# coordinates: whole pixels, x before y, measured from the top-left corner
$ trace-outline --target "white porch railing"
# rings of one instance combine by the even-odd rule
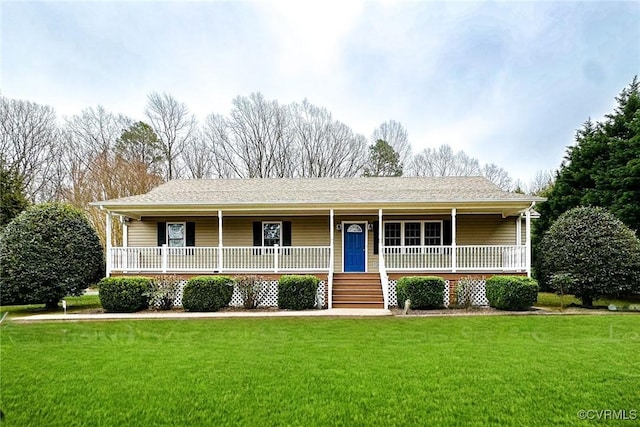
[[[111,271],[122,272],[222,272],[229,271],[282,272],[327,271],[331,269],[331,250],[330,246],[264,247],[186,247],[176,248],[164,247],[111,247],[109,254]],[[456,266],[452,261],[452,246],[382,247],[384,257],[380,265],[388,271],[526,271],[526,245],[469,245],[456,247]]]
[[[392,271],[427,271],[431,270],[436,271],[448,270],[455,271],[526,271],[526,246],[522,245],[466,245],[464,246],[456,246],[456,256],[455,265],[453,265],[452,254],[454,250],[452,246],[424,246],[402,247],[396,246],[383,248],[386,269]]]
[[[329,261],[330,247],[304,247],[300,246],[292,247],[275,247],[223,247],[223,258],[222,270],[227,271],[271,271],[275,272],[284,271],[298,271],[329,270]]]
[[[330,267],[330,247],[217,247],[186,247],[176,248],[164,246],[162,247],[112,247],[109,252],[111,271],[170,272],[192,272],[259,271],[271,272],[290,271],[328,271]]]

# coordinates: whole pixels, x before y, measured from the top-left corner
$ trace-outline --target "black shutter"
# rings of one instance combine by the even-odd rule
[[[373,237],[374,241],[373,246],[373,253],[378,255],[379,251],[379,221],[374,221],[373,224]]]
[[[452,228],[451,230],[452,222],[449,220],[444,220],[443,223],[442,227],[443,227],[442,233],[443,237],[443,245],[448,246],[452,244]]]
[[[254,221],[253,224],[253,246],[262,246],[262,223],[259,221]]]
[[[283,232],[282,245],[285,246],[291,246],[292,240],[292,232],[291,221],[283,221]]]
[[[165,244],[167,243],[166,234],[166,222],[158,222],[157,225],[157,246],[160,247]]]
[[[191,247],[195,246],[195,222],[186,222],[186,246]]]

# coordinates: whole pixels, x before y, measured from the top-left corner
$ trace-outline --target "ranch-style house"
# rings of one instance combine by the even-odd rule
[[[146,194],[92,203],[106,212],[107,237],[111,235],[114,218],[122,222],[122,247],[114,247],[109,237],[106,243],[106,275],[150,275],[173,274],[182,276],[226,274],[233,275],[256,274],[274,280],[284,274],[312,274],[321,279],[323,307],[388,307],[396,304],[395,281],[400,277],[410,275],[436,275],[445,278],[451,285],[462,277],[488,277],[499,274],[531,274],[531,219],[537,215],[533,207],[545,198],[503,191],[484,177],[359,177],[352,178],[172,180]]]

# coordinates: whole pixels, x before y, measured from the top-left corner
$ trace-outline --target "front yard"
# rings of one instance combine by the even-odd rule
[[[640,410],[640,339],[637,314],[591,316],[517,316],[410,318],[399,317],[358,319],[314,318],[227,319],[211,321],[151,321],[20,324],[5,321],[0,327],[0,405],[8,425],[417,425],[575,425],[583,423],[577,414],[581,410]]]

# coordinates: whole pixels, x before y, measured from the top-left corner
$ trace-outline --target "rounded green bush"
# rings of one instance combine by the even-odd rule
[[[523,276],[494,276],[487,280],[485,286],[486,296],[490,306],[498,309],[515,311],[516,310],[524,310],[528,309],[536,302],[539,288],[537,282],[533,279]]]
[[[317,277],[309,275],[291,275],[287,276],[281,276],[278,286],[278,306],[283,309],[297,310],[312,309],[315,305],[318,286],[320,281]]]
[[[111,277],[102,279],[99,283],[99,296],[102,307],[108,312],[133,312],[148,308],[149,296],[152,285],[151,279],[143,277]]]
[[[562,290],[582,299],[583,305],[591,306],[594,299],[605,297],[622,297],[640,291],[640,241],[634,232],[612,214],[603,208],[589,207],[579,207],[570,210],[561,215],[545,234],[540,246],[541,265],[537,275],[550,284],[554,276],[563,275],[569,279],[567,288]]]
[[[396,288],[398,304],[399,308],[404,308],[405,300],[411,300],[411,309],[425,309],[442,308],[444,301],[444,295],[446,283],[441,277],[429,276],[409,276],[400,278],[397,282]]]
[[[104,256],[101,243],[96,232],[82,211],[69,205],[53,203],[49,204],[32,205],[12,220],[5,228],[0,239],[0,296],[2,305],[13,304],[34,304],[45,303],[49,307],[55,307],[64,296],[81,296],[87,287],[98,282],[104,275]]]
[[[183,308],[188,311],[206,312],[217,311],[224,307],[228,306],[231,301],[235,282],[232,278],[225,276],[199,276],[191,279],[187,282],[184,288],[182,302]]]

